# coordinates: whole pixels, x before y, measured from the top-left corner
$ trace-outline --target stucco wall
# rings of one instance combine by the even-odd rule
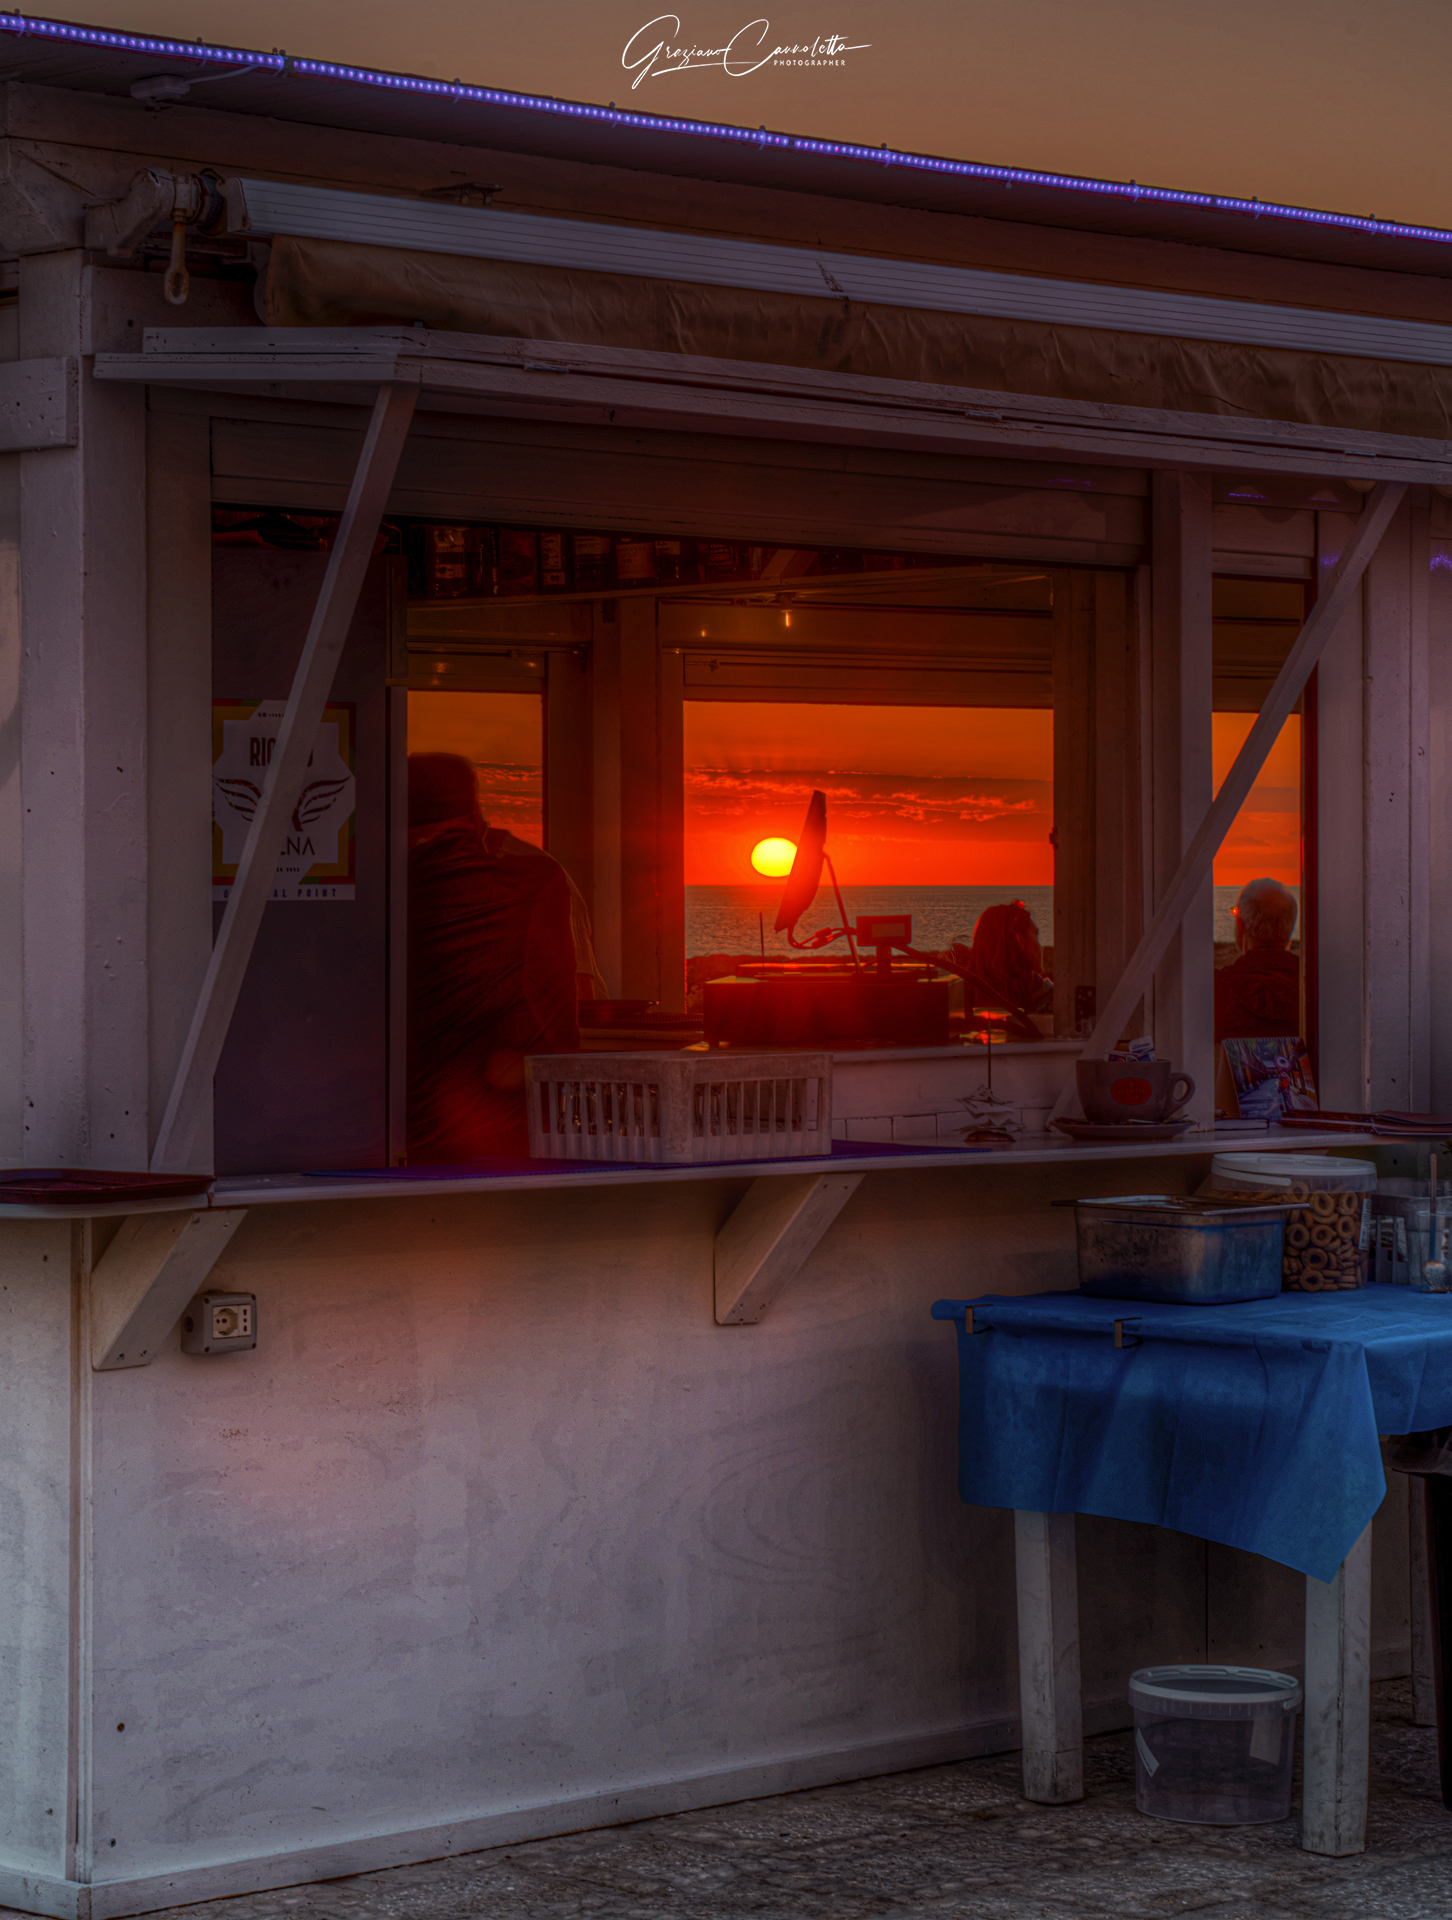
[[[1012,1532],[1007,1515],[962,1507],[956,1493],[956,1355],[951,1330],[927,1317],[935,1297],[1069,1283],[1073,1216],[1045,1205],[1063,1191],[1115,1191],[1125,1171],[1109,1166],[871,1173],[795,1282],[756,1327],[717,1328],[712,1314],[712,1235],[745,1181],[254,1208],[213,1279],[257,1293],[261,1335],[256,1353],[206,1361],[169,1347],[147,1368],[86,1376],[94,1505],[78,1623],[90,1670],[90,1727],[76,1745],[98,1916],[270,1884],[1017,1744]],[[1080,1520],[1086,1725],[1123,1724],[1123,1685],[1133,1665],[1175,1657],[1295,1661],[1301,1582],[1280,1568],[1157,1529]],[[68,1451],[62,1343],[68,1288],[32,1281],[11,1366],[42,1381],[40,1442],[14,1475],[35,1505]],[[1405,1551],[1392,1526],[1378,1669],[1405,1643]],[[34,1786],[19,1778],[7,1789],[21,1821],[3,1865],[33,1858]],[[1136,1179],[1168,1189],[1198,1180],[1201,1161],[1139,1164]],[[40,1640],[63,1633],[62,1587],[51,1581]]]

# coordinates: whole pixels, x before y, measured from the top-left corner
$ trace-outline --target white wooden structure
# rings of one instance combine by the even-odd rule
[[[1432,989],[1452,961],[1452,329],[1443,324],[1448,236],[982,173],[430,86],[34,22],[5,44],[0,287],[0,1162],[9,1167],[222,1170],[205,1206],[0,1209],[0,1905],[88,1920],[1021,1745],[1034,1797],[1073,1797],[1081,1734],[1124,1725],[1131,1668],[1184,1657],[1306,1668],[1308,1847],[1356,1849],[1367,1679],[1409,1670],[1412,1635],[1404,1484],[1328,1590],[1228,1549],[1143,1527],[963,1509],[954,1490],[955,1359],[932,1299],[1073,1285],[1072,1217],[1051,1199],[1199,1183],[1212,1137],[1113,1153],[1044,1142],[951,1161],[936,1150],[977,1071],[958,1053],[836,1061],[838,1138],[923,1146],[885,1163],[579,1169],[496,1180],[358,1179],[356,1162],[219,1163],[252,959],[278,922],[263,852],[290,811],[341,654],[366,627],[381,739],[413,682],[545,691],[550,844],[585,887],[611,991],[668,1002],[681,993],[681,711],[690,698],[872,699],[1055,708],[1058,1040],[1003,1061],[1023,1103],[1046,1116],[1082,1047],[1105,1047],[1137,1003],[1211,1115],[1210,855],[1281,714],[1307,716],[1308,982],[1326,1106],[1452,1106],[1452,1023]],[[910,646],[893,627],[902,574],[805,600],[789,647],[771,595],[618,593],[406,605],[374,549],[384,514],[927,556]],[[243,858],[213,940],[210,797],[215,647],[244,600],[256,658],[284,633],[286,708]],[[175,1318],[206,1278],[259,1298],[257,1352],[205,1362],[180,1353]],[[213,548],[214,508],[341,516],[327,557]],[[1292,584],[1312,606],[1273,646],[1214,620],[1215,580]],[[1052,582],[1042,616],[970,602],[949,565],[971,557]],[[1210,725],[1214,705],[1267,715],[1216,804]],[[187,304],[162,297],[173,209],[217,209],[190,230]],[[379,1019],[380,1136],[396,1145],[400,1043]],[[1078,1032],[1076,988],[1097,991],[1098,1032]],[[132,87],[173,77],[161,112]]]

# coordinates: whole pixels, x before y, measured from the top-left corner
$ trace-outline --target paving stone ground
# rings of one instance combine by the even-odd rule
[[[1021,1799],[1018,1756],[1011,1754],[511,1847],[298,1888],[175,1909],[156,1920],[596,1920],[967,1920],[1156,1920],[1192,1914],[1203,1920],[1452,1920],[1452,1815],[1440,1805],[1434,1732],[1412,1725],[1409,1684],[1391,1681],[1374,1688],[1371,1793],[1367,1851],[1335,1862],[1299,1849],[1299,1784],[1288,1821],[1268,1828],[1212,1829],[1169,1824],[1136,1812],[1130,1735],[1109,1735],[1086,1743],[1086,1799],[1074,1807],[1048,1810]]]

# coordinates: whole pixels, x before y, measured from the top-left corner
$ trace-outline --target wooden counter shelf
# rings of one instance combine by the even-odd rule
[[[92,1363],[99,1371],[146,1365],[252,1207],[564,1188],[643,1186],[710,1180],[747,1180],[746,1192],[714,1238],[715,1318],[721,1326],[754,1324],[796,1275],[867,1174],[952,1168],[969,1170],[1185,1158],[1234,1147],[1294,1151],[1376,1145],[1374,1135],[1276,1129],[1253,1133],[1191,1134],[1174,1141],[1088,1145],[1040,1134],[1006,1146],[922,1147],[837,1141],[832,1155],[767,1161],[672,1165],[499,1161],[457,1170],[408,1169],[235,1176],[215,1179],[206,1196],[126,1204],[124,1200],[55,1205],[21,1203],[0,1208],[0,1219],[126,1219],[93,1268]]]

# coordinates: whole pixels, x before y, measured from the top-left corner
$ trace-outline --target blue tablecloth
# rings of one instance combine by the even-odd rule
[[[933,1317],[956,1320],[960,1355],[960,1493],[971,1504],[1030,1511],[1077,1512],[1149,1522],[1261,1554],[1329,1581],[1386,1493],[1378,1437],[1452,1424],[1452,1298],[1381,1285],[1334,1295],[1283,1294],[1266,1300],[1203,1308],[1093,1298],[1073,1293],[937,1302]],[[1124,1347],[1114,1345],[1114,1322],[1123,1321]]]

